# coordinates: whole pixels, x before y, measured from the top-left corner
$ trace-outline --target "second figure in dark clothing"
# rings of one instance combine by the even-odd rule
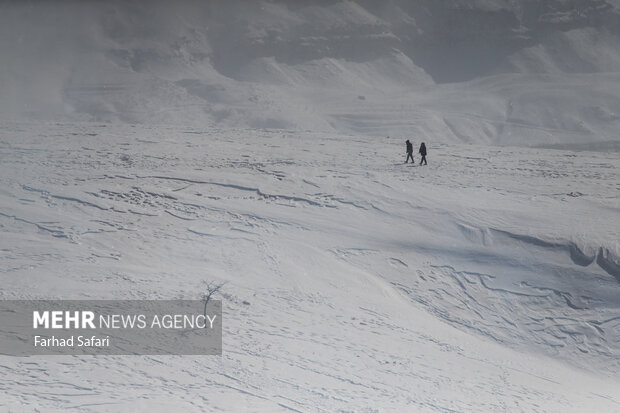
[[[424,165],[427,165],[426,157],[427,153],[425,143],[421,143],[421,145],[419,149],[419,153],[421,156],[420,166],[421,164],[422,166],[422,162],[424,162]]]
[[[411,162],[414,163],[413,152],[413,147],[410,141],[408,140],[406,140],[406,146],[407,158],[405,163],[408,163],[408,161],[411,157]]]

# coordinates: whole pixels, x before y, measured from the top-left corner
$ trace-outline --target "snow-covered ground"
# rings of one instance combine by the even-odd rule
[[[217,1],[62,0],[51,2],[2,1],[0,14],[0,299],[200,299],[208,284],[226,282],[220,294],[224,310],[224,347],[222,357],[76,356],[0,358],[0,411],[259,411],[620,412],[620,47],[620,4],[618,0],[562,1],[431,0]],[[404,139],[429,146],[429,166],[405,165]]]
[[[620,197],[620,160],[617,153],[439,143],[428,139],[429,166],[404,165],[404,139],[282,130],[151,127],[99,123],[5,122],[0,123],[0,247],[1,299],[199,299],[208,281],[226,282],[221,295],[224,311],[224,348],[222,356],[110,356],[0,357],[0,408],[11,411],[305,411],[427,411],[450,412],[493,411],[620,412]]]

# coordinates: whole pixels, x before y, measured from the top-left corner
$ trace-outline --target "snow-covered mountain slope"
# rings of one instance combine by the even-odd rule
[[[100,1],[5,1],[0,3],[0,95],[0,119],[54,119],[225,127],[246,127],[352,132],[375,136],[419,136],[433,142],[468,142],[518,145],[569,144],[616,141],[620,119],[618,75],[620,71],[620,13],[617,1],[486,1],[478,0],[430,1],[353,1],[329,0],[317,2],[255,1],[149,1]]]
[[[210,281],[225,282],[221,296],[224,306],[224,351],[222,357],[0,357],[0,410],[79,411],[468,411],[620,412],[620,228],[618,224],[620,179],[620,3],[616,0],[466,0],[174,1],[156,0],[64,1],[0,0],[0,299],[199,299]],[[429,166],[403,165],[405,137],[429,145]]]
[[[402,140],[311,132],[145,127],[84,123],[3,123],[0,132],[1,298],[144,299],[199,298],[208,281],[227,281],[222,293],[224,312],[224,351],[222,357],[0,357],[2,376],[0,408],[48,411],[74,409],[86,411],[414,411],[460,412],[471,411],[617,412],[620,407],[620,294],[619,161],[616,154],[454,144],[429,146],[429,166],[403,165]]]

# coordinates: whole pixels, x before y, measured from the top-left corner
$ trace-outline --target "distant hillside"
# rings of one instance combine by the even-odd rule
[[[493,1],[474,0],[302,1],[151,1],[0,1],[0,53],[3,63],[0,72],[0,119],[35,119],[178,124],[199,127],[208,126],[329,130],[376,135],[415,135],[430,140],[526,145],[614,141],[620,122],[620,1],[615,0]]]

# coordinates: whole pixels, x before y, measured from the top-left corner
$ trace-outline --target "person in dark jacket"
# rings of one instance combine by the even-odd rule
[[[405,163],[408,163],[408,160],[411,158],[412,163],[416,163],[414,162],[413,153],[413,147],[410,141],[408,140],[406,140],[406,146],[407,158]]]
[[[424,165],[427,165],[426,157],[427,153],[426,147],[424,141],[419,148],[419,153],[421,156],[420,166],[421,164],[422,166],[422,162],[424,162]]]

